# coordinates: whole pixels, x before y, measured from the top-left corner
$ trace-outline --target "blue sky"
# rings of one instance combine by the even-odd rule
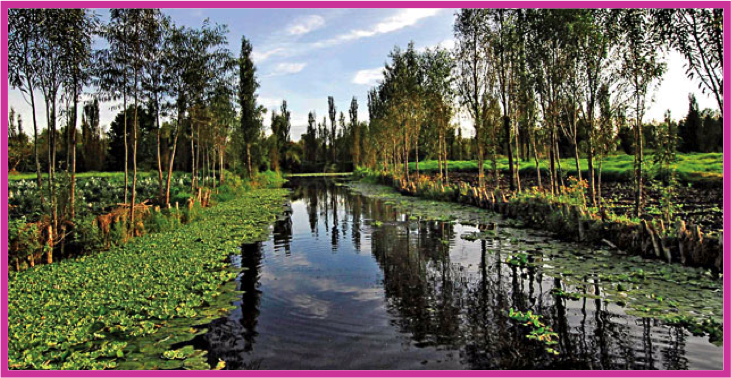
[[[334,96],[337,109],[346,114],[352,97],[357,97],[359,104],[359,119],[367,119],[367,90],[376,83],[389,52],[397,45],[405,47],[412,39],[418,49],[439,45],[450,47],[453,43],[453,20],[456,9],[163,9],[164,13],[170,15],[176,24],[197,27],[208,17],[212,23],[227,24],[229,29],[228,40],[230,50],[238,56],[242,34],[251,40],[260,84],[259,101],[269,109],[277,108],[285,98],[292,113],[292,138],[296,140],[305,132],[308,111],[315,110],[320,122],[327,113],[327,96]],[[682,56],[675,53],[668,55],[669,70],[655,96],[655,101],[645,119],[661,119],[666,109],[671,109],[675,118],[683,117],[687,111],[687,97],[689,92],[695,92],[701,106],[715,108],[714,102],[698,90],[696,84],[685,77]],[[23,115],[26,133],[32,130],[30,108],[17,91],[11,90],[8,103]],[[107,127],[115,112],[110,109],[113,103],[102,104],[101,125]],[[45,124],[45,113],[40,109],[37,114],[41,126]],[[466,135],[470,133],[468,121],[462,120]],[[101,9],[96,11],[106,20],[108,11]]]

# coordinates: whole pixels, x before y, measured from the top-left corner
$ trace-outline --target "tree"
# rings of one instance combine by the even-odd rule
[[[318,145],[317,138],[317,128],[316,115],[314,111],[308,112],[308,122],[306,134],[303,136],[305,152],[305,160],[311,162],[316,162],[317,158]]]
[[[356,167],[360,165],[361,144],[360,135],[360,126],[358,122],[358,105],[356,97],[354,96],[351,101],[349,112],[350,118],[350,125],[352,136],[352,158],[353,166]]]
[[[42,9],[25,9],[9,8],[8,13],[8,82],[14,88],[19,89],[25,100],[31,105],[33,126],[33,145],[36,174],[36,183],[41,202],[44,203],[43,187],[38,147],[39,128],[36,116],[35,91],[40,85],[39,76],[42,67],[40,59],[42,38],[41,31],[41,21],[44,16]]]
[[[488,68],[487,41],[483,28],[487,21],[487,11],[483,9],[461,9],[456,18],[455,25],[456,49],[455,53],[457,61],[458,72],[457,79],[457,88],[462,105],[466,107],[472,118],[477,140],[483,140],[482,103],[490,85],[487,80],[489,67]],[[481,188],[485,187],[484,172],[484,150],[482,144],[478,143],[477,147],[478,169],[478,183]]]
[[[618,11],[620,24],[625,41],[622,53],[622,63],[621,74],[625,81],[629,94],[632,99],[632,109],[634,114],[635,158],[634,166],[635,176],[635,215],[639,217],[642,213],[644,180],[643,171],[643,136],[642,123],[647,105],[648,99],[665,70],[665,64],[660,60],[652,33],[649,12],[645,9],[625,9]]]
[[[101,142],[100,113],[99,102],[97,98],[84,105],[82,116],[82,156],[84,163],[85,170],[98,171],[102,170],[104,162]]]
[[[438,159],[440,181],[444,179],[449,183],[448,172],[448,161],[446,145],[446,137],[448,133],[453,133],[453,127],[452,123],[454,95],[452,72],[456,65],[448,50],[440,48],[427,49],[422,57],[425,77],[425,97],[427,113],[427,123],[433,125],[436,142],[436,152]]]
[[[654,9],[652,13],[654,17],[653,27],[659,30],[659,35],[686,58],[687,64],[686,75],[692,79],[696,76],[700,81],[699,87],[703,92],[712,94],[717,102],[719,111],[723,116],[723,9],[719,8],[710,9],[706,8],[684,8],[682,9]]]
[[[513,68],[515,40],[514,25],[515,19],[514,10],[500,8],[498,9],[490,9],[487,14],[488,26],[487,37],[492,50],[493,63],[495,67],[499,96],[503,113],[503,124],[505,136],[505,151],[507,155],[510,184],[510,190],[520,189],[519,179],[517,175],[517,170],[513,163],[512,135],[513,131],[510,118],[514,101],[512,88],[513,84]]]
[[[63,25],[66,39],[62,50],[64,55],[62,60],[66,90],[71,94],[73,105],[71,117],[72,121],[68,127],[71,134],[70,142],[71,152],[71,178],[69,194],[69,218],[73,221],[75,217],[75,193],[76,171],[76,137],[77,119],[79,98],[84,86],[90,82],[90,66],[92,62],[92,37],[96,31],[97,23],[96,17],[87,9],[81,8],[77,9],[69,9],[64,12],[64,17],[55,21]]]
[[[328,96],[328,112],[331,125],[331,130],[329,134],[330,136],[330,143],[331,163],[335,163],[336,154],[335,149],[336,128],[337,128],[335,121],[336,117],[336,108],[334,103],[334,99],[332,96]]]
[[[260,112],[256,103],[257,96],[256,94],[259,84],[256,79],[256,71],[251,54],[252,54],[252,47],[248,39],[242,36],[241,51],[239,59],[239,80],[238,95],[239,105],[241,109],[240,128],[244,146],[244,161],[246,161],[249,178],[253,178],[252,155],[251,149],[252,145],[256,143],[261,131]]]

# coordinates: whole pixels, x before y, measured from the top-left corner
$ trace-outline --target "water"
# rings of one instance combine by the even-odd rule
[[[243,246],[241,256],[232,256],[232,262],[243,269],[238,286],[245,292],[230,315],[210,323],[208,333],[194,341],[208,351],[211,363],[223,359],[227,369],[722,369],[722,348],[711,344],[706,336],[694,336],[681,327],[663,326],[660,322],[627,315],[623,306],[599,298],[571,300],[551,295],[554,287],[568,290],[571,286],[537,268],[522,268],[503,263],[516,249],[509,240],[463,240],[460,235],[477,231],[477,227],[451,222],[417,220],[381,199],[365,197],[329,181],[309,179],[294,184],[290,214],[275,222],[269,241]],[[559,336],[558,356],[549,355],[541,343],[526,338],[527,329],[507,316],[509,308],[538,312]],[[540,245],[550,237],[528,229],[519,235],[530,245]],[[559,249],[574,246],[550,240]],[[546,269],[560,262],[545,258]]]

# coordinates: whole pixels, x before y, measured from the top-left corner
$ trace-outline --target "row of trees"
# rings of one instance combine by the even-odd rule
[[[86,9],[10,9],[9,14],[9,83],[22,93],[32,110],[33,138],[23,137],[21,121],[14,121],[12,139],[20,145],[32,145],[34,168],[44,211],[51,216],[52,240],[65,237],[67,225],[73,228],[75,213],[75,188],[78,156],[86,170],[97,170],[112,166],[125,170],[124,204],[129,208],[129,232],[134,232],[139,155],[153,157],[158,175],[160,205],[169,204],[172,173],[180,150],[185,150],[192,179],[191,193],[196,193],[200,186],[215,186],[224,180],[223,167],[231,164],[225,159],[240,160],[261,137],[263,109],[256,105],[256,81],[249,42],[243,38],[241,57],[235,57],[227,48],[227,26],[205,23],[199,28],[177,26],[157,9],[110,9],[108,24],[101,23],[96,14]],[[111,104],[119,113],[104,136],[99,123],[100,104]],[[36,115],[41,105],[46,109],[45,131]],[[96,38],[106,40],[105,48],[95,50],[91,47]],[[68,175],[58,178],[57,170],[64,170]],[[58,129],[59,120],[66,123],[62,131]],[[19,149],[21,157],[29,155],[27,150]],[[238,108],[245,109],[240,117]],[[41,151],[48,155],[41,159]]]
[[[419,147],[435,150],[442,166],[445,135],[451,132],[450,119],[459,110],[468,112],[474,126],[480,186],[485,186],[484,160],[487,155],[492,161],[492,179],[499,184],[498,153],[507,156],[510,190],[521,190],[519,163],[532,155],[539,188],[544,186],[539,165],[541,159],[549,159],[547,188],[553,193],[560,192],[563,185],[560,142],[568,142],[581,181],[580,156],[585,155],[588,162],[588,202],[596,206],[601,190],[602,159],[609,153],[620,130],[631,129],[635,179],[635,211],[638,216],[642,208],[645,164],[643,118],[666,68],[663,58],[666,51],[676,49],[686,56],[688,76],[700,78],[702,90],[718,100],[718,112],[722,115],[722,11],[717,9],[650,10],[643,9],[463,9],[457,13],[454,27],[456,40],[454,52],[434,49],[419,54],[411,43],[405,51],[394,49],[385,68],[382,82],[369,93],[370,132],[378,136],[374,141],[379,160],[385,169],[402,169],[405,177],[409,179],[408,164],[411,156],[415,157],[417,177],[419,173]],[[694,128],[692,110],[681,133]],[[698,148],[689,142],[682,145],[687,149]]]

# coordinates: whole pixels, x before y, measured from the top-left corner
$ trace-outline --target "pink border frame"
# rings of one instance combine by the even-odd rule
[[[731,268],[731,259],[725,258],[723,263],[724,281],[724,370],[674,371],[612,371],[608,370],[594,371],[580,370],[576,371],[560,370],[553,371],[531,370],[496,371],[488,370],[459,371],[417,370],[337,370],[319,371],[297,370],[241,371],[150,371],[146,370],[72,371],[53,370],[45,371],[19,370],[8,370],[8,281],[7,246],[3,240],[2,253],[2,304],[1,308],[2,326],[2,343],[0,347],[0,375],[10,377],[90,377],[94,376],[117,377],[240,377],[345,377],[520,377],[531,376],[554,377],[617,377],[730,377],[731,373],[728,362],[731,357],[730,331],[729,272]],[[82,8],[124,7],[163,8],[411,8],[493,7],[548,8],[628,8],[632,7],[653,8],[724,8],[724,60],[726,64],[724,70],[724,92],[729,93],[731,70],[729,66],[729,34],[731,2],[725,1],[575,1],[418,1],[275,1],[187,1],[183,2],[163,1],[73,1],[2,1],[2,52],[4,57],[1,70],[3,77],[7,78],[8,64],[7,58],[8,8]],[[7,133],[8,95],[8,83],[6,78],[2,85],[2,126],[0,133],[3,141],[1,154],[3,166],[7,167],[8,139]],[[724,121],[724,151],[729,151],[731,140],[730,121],[728,117]],[[2,235],[8,240],[8,206],[2,206]],[[8,199],[8,177],[2,180],[2,203]],[[728,209],[731,204],[731,197],[725,197],[729,190],[728,184],[724,179],[724,208]],[[731,173],[729,154],[724,154],[724,177]],[[731,239],[731,234],[725,233],[722,240],[727,246]],[[728,101],[724,104],[724,112],[728,115],[731,107]],[[727,228],[728,218],[724,212],[724,228]],[[8,176],[2,168],[2,175]]]

